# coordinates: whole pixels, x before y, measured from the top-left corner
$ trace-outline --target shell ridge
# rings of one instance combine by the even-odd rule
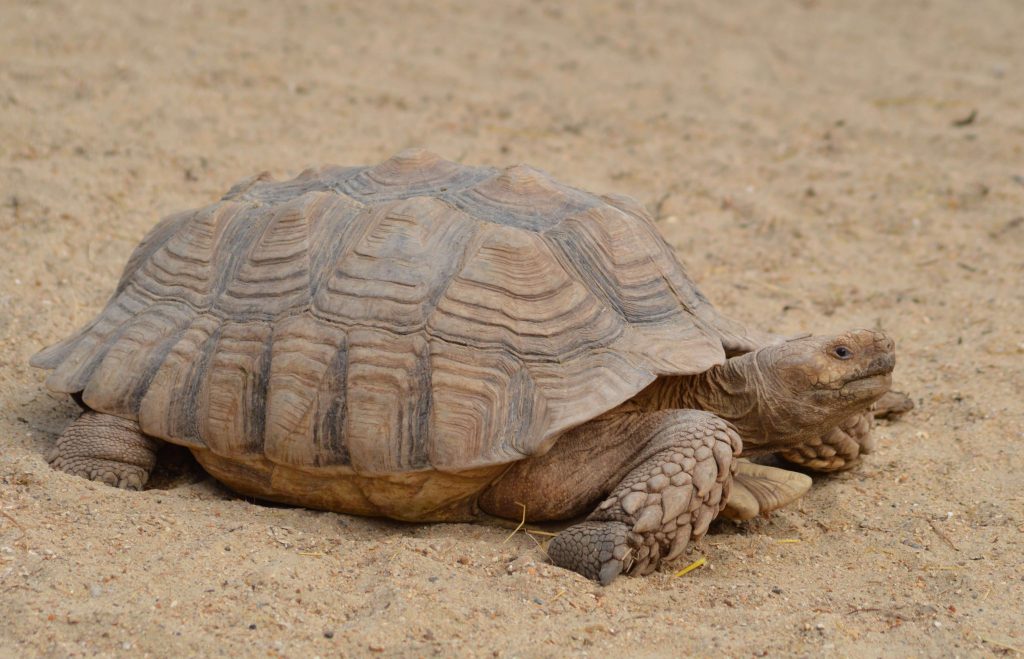
[[[115,289],[115,295],[123,290],[132,280],[137,271],[144,265],[150,262],[153,255],[167,244],[178,232],[183,224],[195,217],[196,211],[187,211],[174,214],[160,221],[154,228],[150,230],[131,254]]]
[[[190,324],[193,317],[171,303],[148,306],[125,321],[117,338],[112,337],[110,346],[82,389],[82,400],[91,408],[129,418],[137,415],[139,403],[152,378],[173,346]]]
[[[78,338],[60,363],[55,366],[54,370],[47,379],[47,386],[57,391],[73,393],[82,391],[109,350],[125,330],[127,322],[141,310],[140,306],[127,304],[133,301],[131,297],[122,293],[109,303],[90,330]],[[111,326],[104,327],[104,321]]]

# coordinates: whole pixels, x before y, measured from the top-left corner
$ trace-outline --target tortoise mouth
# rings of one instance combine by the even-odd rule
[[[891,375],[895,366],[895,353],[887,353],[876,357],[869,362],[865,367],[851,374],[841,382],[840,388],[844,388],[858,382],[867,381],[879,378],[889,378],[891,381]]]
[[[840,390],[840,395],[845,398],[865,398],[883,394],[891,388],[892,381],[891,368],[889,371],[864,375],[845,383]]]

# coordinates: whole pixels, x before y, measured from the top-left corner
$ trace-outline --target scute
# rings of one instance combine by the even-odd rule
[[[306,171],[290,181],[277,182],[264,174],[237,184],[218,204],[171,216],[157,225],[133,252],[114,296],[97,319],[73,336],[37,354],[32,364],[53,370],[46,384],[56,391],[82,392],[85,403],[99,411],[138,420],[144,432],[230,460],[268,460],[290,467],[372,475],[430,470],[452,472],[498,465],[546,451],[561,432],[598,415],[633,396],[660,374],[697,373],[723,361],[726,352],[751,341],[743,327],[719,316],[694,287],[642,207],[625,197],[600,197],[560,184],[539,170],[520,165],[502,170],[463,166],[422,150],[407,150],[374,167],[332,167]]]
[[[490,175],[492,170],[468,167],[441,158],[437,155],[423,149],[409,149],[398,154],[376,166],[363,169],[339,182],[339,189],[363,203],[378,203],[382,201],[428,195],[453,194],[476,183]]]
[[[511,167],[488,178],[471,187],[454,193],[449,190],[444,192],[444,197],[456,206],[477,217],[485,218],[489,221],[535,232],[544,231],[558,225],[564,218],[601,204],[600,200],[592,195],[559,184],[542,172],[527,166],[519,165]]]
[[[460,263],[460,256],[480,226],[479,222],[433,197],[415,197],[407,199],[385,202],[373,207],[362,221],[365,225],[360,236],[351,240],[351,245],[335,259],[332,272],[327,273],[312,303],[317,313],[344,325],[368,325],[403,334],[415,331],[422,331],[437,302]]]

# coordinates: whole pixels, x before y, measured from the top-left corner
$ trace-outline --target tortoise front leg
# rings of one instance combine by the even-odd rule
[[[903,392],[889,391],[862,413],[850,417],[826,434],[779,453],[781,457],[790,462],[816,471],[831,472],[847,470],[859,464],[861,455],[871,453],[875,447],[875,440],[872,433],[875,418],[896,418],[914,408],[913,401]]]
[[[741,439],[730,424],[710,413],[690,410],[670,410],[637,414],[636,427],[647,431],[646,446],[639,462],[584,522],[568,528],[550,542],[548,554],[553,563],[607,584],[621,573],[646,574],[655,570],[663,559],[672,560],[682,553],[690,540],[699,540],[728,500],[736,461],[742,446]]]
[[[118,417],[87,410],[61,434],[47,457],[48,462],[55,469],[125,489],[142,490],[155,464],[157,451],[161,442],[142,433],[137,423]]]

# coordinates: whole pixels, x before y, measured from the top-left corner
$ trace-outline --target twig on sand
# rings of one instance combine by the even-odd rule
[[[1024,649],[988,638],[979,634],[978,638],[985,643],[992,645],[1005,650],[1011,651],[1020,655],[1024,655]]]
[[[506,537],[502,544],[506,544],[516,533],[522,529],[525,524],[527,511],[526,505],[520,502],[514,502],[522,508],[522,517],[520,522],[516,528]]]
[[[20,524],[17,519],[1,509],[0,510],[0,515],[1,515],[12,523],[16,527],[20,530],[21,534],[18,538],[19,540],[27,534],[25,527]]]
[[[926,521],[934,532],[939,537],[954,550],[960,552],[959,548],[951,541],[949,537],[945,534],[937,527],[933,521],[926,519]]]
[[[526,534],[530,539],[534,541],[540,551],[546,558],[550,560],[550,558],[543,544],[527,530]]]
[[[700,558],[684,568],[673,574],[673,578],[677,578],[683,576],[692,571],[703,566],[706,562],[706,557],[702,557]]]
[[[25,527],[20,524],[15,518],[6,512],[0,509],[0,515],[1,515],[10,521],[18,528],[23,532],[26,531]]]

